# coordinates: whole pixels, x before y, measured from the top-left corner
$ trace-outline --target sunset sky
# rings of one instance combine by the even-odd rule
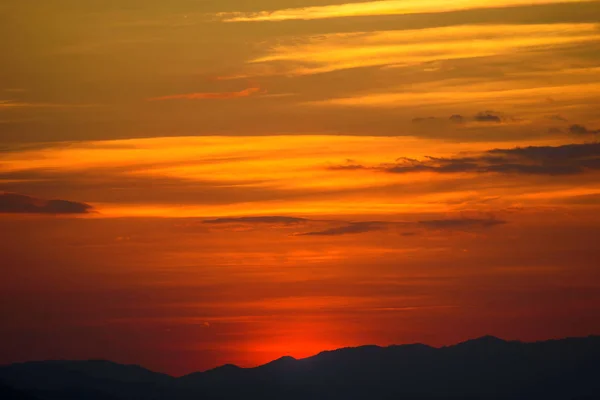
[[[327,349],[368,344],[386,345],[419,342],[440,346],[488,334],[508,339],[531,340],[600,334],[600,1],[558,0],[249,0],[118,0],[2,0],[0,12],[0,363],[49,359],[108,359],[178,375],[231,363],[250,367],[287,355],[306,357]]]

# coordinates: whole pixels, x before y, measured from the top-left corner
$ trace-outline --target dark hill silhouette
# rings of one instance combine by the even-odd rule
[[[345,399],[521,399],[526,400],[600,399],[600,337],[573,338],[532,343],[503,340],[489,336],[446,347],[435,348],[420,344],[384,347],[366,346],[324,352],[312,357],[297,360],[291,357],[285,357],[255,368],[241,368],[230,365],[177,378],[155,373],[136,366],[126,366],[103,361],[54,361],[16,364],[0,368],[0,379],[16,390],[28,393],[39,400],[104,399],[168,399],[172,400],[211,399]]]
[[[0,382],[0,399],[5,400],[36,400],[36,398],[30,395],[25,392],[15,389]]]
[[[89,361],[53,361],[31,362],[11,365],[0,369],[0,378],[13,387],[30,393],[40,399],[90,399],[94,400],[107,399],[143,399],[158,398],[153,396],[170,391],[175,378],[163,374],[155,373],[136,365],[124,365],[102,360],[93,360]]]

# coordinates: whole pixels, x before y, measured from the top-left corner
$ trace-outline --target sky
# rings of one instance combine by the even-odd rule
[[[383,0],[172,0],[168,2],[141,0],[3,0],[0,5],[0,324],[0,363],[50,359],[110,359],[176,375],[209,369],[227,363],[250,367],[284,356],[305,357],[330,349],[368,344],[387,345],[419,342],[440,346],[488,334],[519,341],[600,334],[600,112],[600,1],[569,0]]]

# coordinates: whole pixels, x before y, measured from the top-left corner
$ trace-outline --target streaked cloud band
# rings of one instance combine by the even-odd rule
[[[297,20],[310,20],[349,17],[364,16],[399,15],[437,12],[446,12],[479,8],[492,8],[559,3],[579,3],[585,1],[577,0],[508,0],[493,2],[482,0],[461,0],[450,2],[443,0],[429,0],[416,2],[409,0],[390,0],[388,1],[377,1],[320,6],[282,9],[273,11],[247,12],[229,12],[216,14],[218,18],[226,22],[267,22]]]

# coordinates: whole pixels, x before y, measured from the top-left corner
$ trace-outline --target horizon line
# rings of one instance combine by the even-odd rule
[[[155,374],[164,375],[176,379],[198,374],[202,374],[220,369],[224,367],[233,367],[244,370],[250,370],[263,367],[283,359],[291,359],[295,361],[300,361],[310,359],[326,353],[338,352],[339,351],[366,348],[368,347],[382,349],[387,349],[396,347],[415,346],[424,346],[436,350],[440,350],[445,348],[449,348],[484,339],[492,339],[506,343],[534,344],[568,340],[572,340],[600,338],[600,333],[595,333],[584,336],[576,336],[556,337],[547,339],[533,340],[504,339],[490,334],[472,338],[457,342],[453,344],[437,346],[419,342],[385,345],[367,344],[363,345],[342,347],[330,350],[324,350],[307,357],[298,358],[288,355],[284,355],[265,363],[249,367],[241,367],[235,364],[227,363],[208,369],[195,371],[181,375],[173,375],[168,373],[155,371],[138,364],[121,363],[103,358],[75,359],[57,359],[35,360],[24,361],[9,363],[0,363],[0,369],[17,365],[49,363],[77,363],[100,362],[108,363],[128,367],[136,367]]]

